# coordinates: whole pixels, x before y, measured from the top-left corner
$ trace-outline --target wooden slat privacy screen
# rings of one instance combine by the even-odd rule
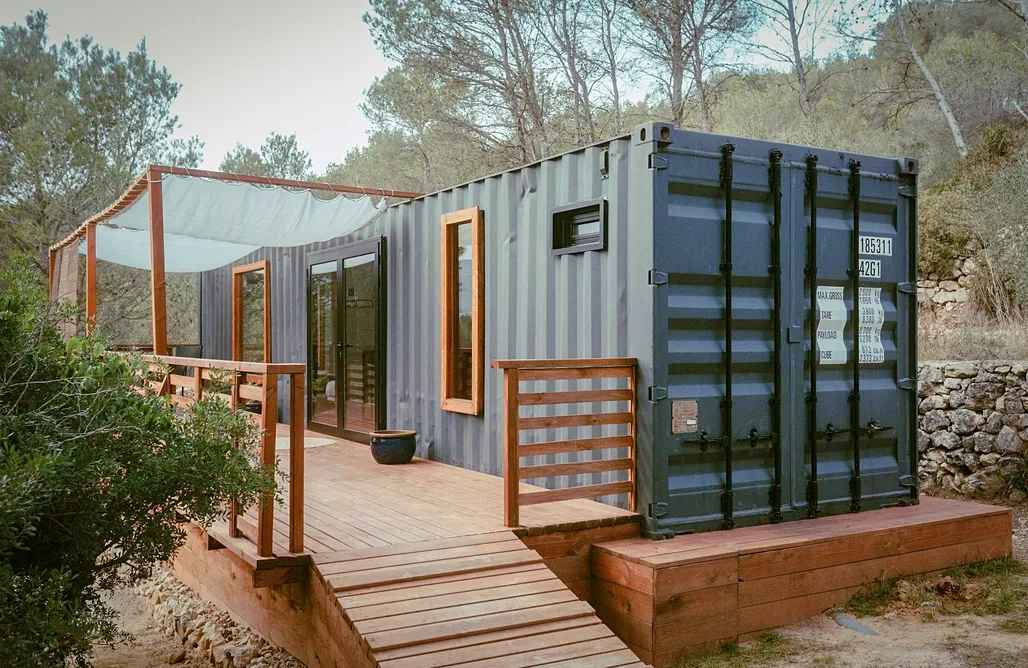
[[[168,396],[175,405],[187,408],[212,390],[208,387],[216,375],[229,382],[229,394],[216,393],[234,409],[248,401],[260,403],[260,413],[254,415],[263,431],[259,455],[262,463],[274,469],[276,460],[277,398],[279,375],[288,375],[290,379],[290,393],[288,523],[288,549],[292,554],[304,551],[304,381],[306,366],[302,364],[270,364],[253,362],[213,360],[147,354],[146,359],[157,376],[147,382],[152,391],[161,396]],[[259,503],[257,527],[239,516],[243,510],[232,503],[229,515],[229,535],[233,538],[245,538],[256,544],[259,557],[273,557],[274,519],[274,500],[269,494]],[[167,368],[192,369],[192,375],[165,372]],[[176,393],[176,387],[191,391],[191,396]]]
[[[504,443],[504,517],[506,527],[519,526],[519,506],[626,493],[629,509],[633,509],[635,492],[635,370],[637,362],[635,358],[588,358],[584,359],[517,360],[494,360],[491,367],[503,369]],[[520,492],[520,480],[627,470],[627,480],[549,490]],[[590,427],[601,425],[627,425],[627,433],[620,435],[569,439],[561,441],[521,444],[520,432],[527,430]],[[542,392],[521,392],[521,382],[596,379],[624,379],[625,387],[614,389],[597,389]],[[627,456],[521,467],[520,457],[614,449],[627,449]],[[620,408],[612,412],[526,416],[521,414],[521,407],[581,404],[583,403],[615,403]]]

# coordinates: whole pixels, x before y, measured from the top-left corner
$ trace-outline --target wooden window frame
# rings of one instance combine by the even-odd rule
[[[232,350],[233,360],[240,362],[243,358],[243,308],[242,299],[243,275],[254,271],[263,270],[264,274],[264,358],[263,363],[271,363],[272,338],[271,313],[271,286],[270,263],[267,259],[232,268]]]
[[[441,410],[477,416],[481,414],[484,401],[484,295],[485,291],[484,248],[484,212],[477,206],[441,215]],[[472,235],[472,270],[471,367],[472,371],[470,400],[454,397],[455,379],[452,375],[454,364],[451,358],[455,335],[453,324],[452,310],[456,306],[454,302],[454,268],[450,248],[456,240],[457,225],[470,223]]]

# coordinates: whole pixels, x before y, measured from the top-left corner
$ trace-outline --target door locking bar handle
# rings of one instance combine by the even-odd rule
[[[748,442],[751,448],[756,448],[759,443],[763,442],[767,442],[770,446],[774,446],[778,441],[778,433],[772,432],[765,434],[760,434],[756,426],[751,428],[747,437],[736,439],[736,443]]]
[[[729,439],[727,437],[713,438],[708,437],[708,434],[704,429],[698,438],[692,439],[683,439],[681,443],[682,446],[686,446],[692,444],[699,444],[699,448],[701,452],[706,452],[709,446],[714,445],[722,449],[724,449]]]
[[[864,430],[868,438],[872,438],[879,432],[892,430],[895,427],[883,425],[878,419],[870,419]]]
[[[833,440],[834,436],[850,432],[851,428],[835,428],[833,423],[829,422],[826,426],[824,430],[820,430],[816,432],[818,438],[829,442]]]

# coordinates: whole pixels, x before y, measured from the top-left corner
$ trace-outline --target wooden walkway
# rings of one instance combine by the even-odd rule
[[[591,606],[580,600],[547,568],[539,554],[527,548],[513,532],[503,531],[478,535],[315,555],[315,568],[321,584],[332,591],[341,612],[373,665],[385,668],[436,668],[459,664],[513,668],[556,664],[598,668],[645,665],[599,620]]]

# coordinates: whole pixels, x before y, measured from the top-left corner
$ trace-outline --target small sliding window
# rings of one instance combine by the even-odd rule
[[[484,215],[478,206],[444,214],[441,219],[441,409],[472,415],[480,415],[483,405],[484,391]]]
[[[576,203],[556,208],[551,211],[551,254],[556,255],[571,253],[578,253],[595,250],[605,250],[607,238],[607,203],[604,198]]]
[[[245,265],[233,267],[232,350],[234,360],[271,363],[271,300],[270,263],[266,260]]]

